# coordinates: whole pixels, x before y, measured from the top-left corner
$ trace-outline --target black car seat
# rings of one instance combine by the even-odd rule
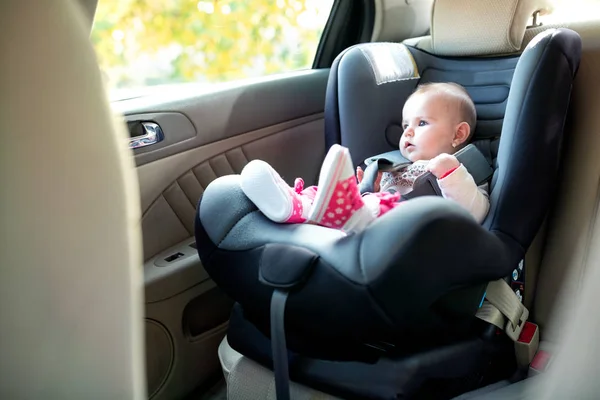
[[[353,46],[339,55],[332,67],[327,93],[326,116],[326,139],[329,146],[337,142],[349,148],[356,164],[371,155],[394,149],[399,140],[402,104],[419,82],[454,81],[466,87],[476,104],[479,117],[474,141],[495,169],[490,184],[490,213],[480,226],[463,210],[446,199],[431,197],[412,200],[373,222],[365,231],[352,235],[314,225],[280,225],[267,220],[243,194],[236,174],[219,178],[208,186],[199,204],[196,225],[197,246],[202,263],[216,283],[236,301],[227,338],[232,348],[264,365],[278,367],[280,383],[288,368],[291,379],[333,394],[351,398],[447,397],[499,379],[514,370],[514,356],[510,356],[511,341],[474,315],[481,314],[482,296],[491,300],[489,281],[500,282],[517,267],[539,228],[551,201],[559,168],[562,135],[573,79],[579,64],[582,43],[575,32],[565,29],[552,29],[538,35],[521,54],[493,57],[485,55],[518,52],[529,16],[544,6],[543,2],[513,0],[507,10],[495,10],[502,26],[489,28],[487,44],[473,44],[471,22],[452,0],[437,0],[433,10],[431,52],[395,43],[376,43]],[[503,310],[517,335],[527,314],[521,305],[513,316]],[[483,7],[489,2],[474,2],[472,7]]]

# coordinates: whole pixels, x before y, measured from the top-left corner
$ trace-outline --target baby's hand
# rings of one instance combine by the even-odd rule
[[[427,170],[433,174],[436,178],[441,179],[447,172],[457,168],[460,166],[460,163],[456,157],[447,153],[443,153],[430,160],[427,166]]]
[[[382,177],[382,172],[378,172],[377,178],[376,179],[374,183],[374,190],[375,192],[379,192],[380,188],[380,184]],[[356,171],[357,179],[359,184],[361,183],[364,177],[364,171],[358,166]]]

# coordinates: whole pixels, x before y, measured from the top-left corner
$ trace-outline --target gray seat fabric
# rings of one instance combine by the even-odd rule
[[[542,32],[528,46],[523,55],[497,58],[446,58],[433,55],[408,47],[421,77],[416,80],[402,68],[398,68],[393,78],[383,83],[377,82],[377,70],[384,70],[390,62],[401,65],[410,63],[398,48],[401,44],[368,44],[354,46],[338,57],[333,67],[327,93],[326,122],[326,138],[328,146],[339,143],[349,148],[355,165],[372,155],[396,149],[401,133],[402,104],[417,84],[427,82],[453,81],[465,86],[475,103],[479,115],[473,141],[493,163],[496,170],[491,185],[491,208],[483,226],[502,236],[509,247],[513,265],[517,265],[539,228],[545,211],[536,216],[537,212],[548,208],[556,176],[549,177],[548,171],[557,171],[562,138],[562,128],[572,85],[564,79],[577,71],[581,49],[580,37],[571,31],[559,29]],[[565,41],[553,50],[550,41],[563,35]],[[555,51],[558,60],[549,61],[550,53]],[[558,106],[552,111],[548,108],[548,104]],[[547,98],[558,99],[548,103]]]
[[[349,148],[355,164],[359,164],[369,156],[397,149],[402,130],[402,104],[419,83],[452,81],[461,84],[467,89],[477,108],[478,120],[474,137],[475,141],[494,140],[490,149],[483,149],[489,157],[496,156],[510,90],[519,55],[507,57],[482,59],[442,58],[413,47],[400,44],[388,44],[375,43],[359,45],[348,49],[337,59],[327,93],[327,110],[332,115],[326,115],[327,147],[335,143],[340,143]],[[388,82],[373,84],[374,71],[384,70],[389,63],[408,64],[415,63],[417,75],[413,76],[401,68]]]

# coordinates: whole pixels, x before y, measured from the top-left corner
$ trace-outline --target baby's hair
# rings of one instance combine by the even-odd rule
[[[464,87],[458,84],[450,82],[446,82],[444,83],[428,83],[420,84],[415,90],[411,96],[417,94],[421,94],[429,92],[435,92],[447,94],[455,100],[459,102],[459,110],[461,122],[466,122],[470,127],[470,136],[474,133],[477,121],[477,115],[475,106],[473,101]],[[470,140],[471,137],[469,137],[466,142]]]

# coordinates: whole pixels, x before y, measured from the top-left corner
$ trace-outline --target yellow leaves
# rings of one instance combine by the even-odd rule
[[[111,87],[123,87],[189,81],[201,81],[216,82],[310,67],[327,17],[330,11],[333,0],[111,0],[100,0],[91,38],[97,52],[101,67],[109,77]]]

